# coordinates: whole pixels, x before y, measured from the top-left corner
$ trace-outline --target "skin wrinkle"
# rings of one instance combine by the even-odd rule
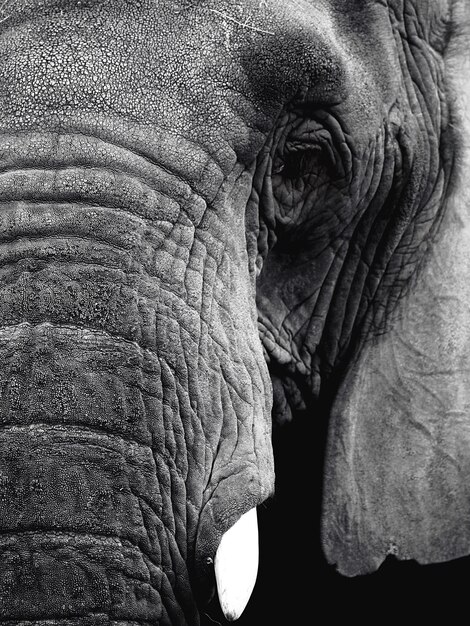
[[[174,296],[179,297],[178,294],[174,293],[171,289],[167,292],[171,295]],[[160,284],[160,288],[165,288],[165,286],[164,284]],[[195,314],[196,313],[198,312],[197,309],[194,309]],[[188,304],[185,301],[183,302],[186,304]],[[150,274],[149,277],[152,277]],[[124,336],[123,339],[125,339]]]
[[[0,176],[6,176],[10,174],[20,174],[24,172],[31,172],[38,171],[47,172],[48,170],[52,172],[59,172],[61,171],[65,173],[78,169],[90,173],[96,170],[106,173],[107,171],[105,166],[101,165],[98,167],[93,164],[87,164],[84,159],[83,162],[75,163],[69,166],[65,165],[59,165],[55,164],[51,166],[38,168],[38,163],[20,166],[4,167],[0,172]],[[133,179],[141,184],[143,188],[147,186],[147,181],[142,177],[138,175],[133,175]],[[126,172],[122,172],[110,166],[108,169],[109,172],[115,174],[126,175]],[[173,201],[173,197],[153,188],[152,191],[161,193],[169,200]]]
[[[197,193],[184,178],[173,172],[170,169],[143,152],[130,149],[116,142],[112,142],[108,136],[106,139],[97,137],[83,132],[79,132],[76,134],[61,133],[60,140],[70,139],[71,141],[75,136],[85,140],[86,152],[83,150],[78,151],[77,158],[81,157],[84,162],[77,165],[85,165],[86,161],[90,159],[90,142],[98,143],[98,149],[103,145],[119,154],[120,152],[124,153],[123,158],[116,160],[119,167],[129,167],[129,158],[141,160],[146,164],[152,167],[155,167],[172,177],[176,177],[181,183],[188,186],[196,197]],[[18,139],[21,135],[21,132],[12,136],[7,133],[3,132],[0,137],[10,137],[13,141]],[[57,142],[59,141],[59,136],[55,136],[51,133],[47,133],[43,132],[40,136],[49,137]],[[148,182],[150,176],[141,175],[143,176],[139,179],[143,182]],[[61,154],[61,161],[58,161],[58,165],[62,165],[67,154]],[[137,171],[129,171],[135,178],[139,178]],[[37,154],[36,158],[31,167],[37,166]],[[185,137],[186,141],[191,141],[191,137]],[[28,136],[28,131],[24,131],[24,135]],[[2,169],[1,172],[8,171],[8,169]],[[16,160],[16,168],[18,165],[18,160]],[[104,164],[101,160],[100,167]],[[30,153],[27,158],[31,158]],[[157,175],[154,179],[158,180]],[[15,167],[13,164],[12,169]]]
[[[159,569],[164,575],[165,573],[163,568],[152,560],[151,554],[146,552],[141,546],[137,545],[126,539],[117,535],[112,535],[106,534],[100,535],[96,533],[91,533],[81,532],[71,526],[70,530],[65,528],[59,532],[57,531],[51,532],[40,529],[20,531],[9,531],[0,533],[0,536],[5,535],[10,537],[21,536],[26,536],[34,538],[38,536],[43,537],[51,536],[55,538],[62,536],[69,536],[71,537],[80,536],[84,538],[89,538],[98,539],[102,538],[104,542],[110,539],[117,539],[123,546],[127,546],[130,548],[137,548],[141,551],[143,556],[149,560],[155,568]],[[138,580],[142,582],[146,582],[148,581],[137,578],[134,580]]]
[[[400,290],[402,296],[405,292],[404,291],[409,285],[413,275],[417,275],[419,271],[419,264],[412,264],[411,259],[408,263],[412,270],[413,274],[405,281],[401,281],[403,286]],[[427,246],[432,233],[431,226],[436,230],[437,228],[436,223],[439,223],[439,217],[430,222],[430,227],[427,231],[427,237],[424,238],[424,246]],[[405,238],[408,234],[406,230],[402,235],[402,239],[395,245],[397,251],[407,247],[410,252],[410,245],[405,246],[404,244]],[[393,290],[397,284],[395,281],[395,284],[388,288],[388,302],[392,301],[394,305],[396,302],[396,298],[393,302]],[[409,228],[414,229],[415,227],[415,222],[412,222]],[[421,260],[425,257],[424,253],[421,254]],[[377,294],[380,286],[380,282],[376,290]],[[385,278],[387,275],[386,270],[383,275]],[[405,266],[402,260],[402,267],[406,267]],[[411,248],[410,257],[413,251]],[[386,311],[384,307],[384,312],[383,317]]]
[[[365,294],[367,298],[367,303],[372,302],[378,287],[377,281],[373,291],[370,286],[371,279],[371,269],[374,265],[375,255],[380,254],[381,244],[386,235],[386,223],[383,213],[387,214],[391,212],[389,207],[383,205],[383,197],[379,196],[378,199],[375,194],[390,194],[389,189],[382,184],[382,189],[377,185],[374,195],[369,203],[369,207],[379,206],[382,210],[373,215],[373,220],[366,232],[366,239],[362,245],[358,245],[357,248],[363,251],[358,261],[357,269],[359,269],[361,259],[364,262],[367,269],[367,274],[360,279],[364,282],[362,288],[357,288],[354,284],[354,278],[351,282],[351,291],[354,289],[359,293]],[[380,175],[378,183],[382,182],[385,170],[384,164],[382,161],[380,167]],[[367,215],[364,211],[361,221],[369,219],[372,215]],[[363,258],[365,250],[370,256],[368,262]],[[384,274],[384,272],[378,272],[378,281]],[[363,307],[368,305],[361,304]]]
[[[85,214],[87,218],[87,224],[77,225],[75,221],[77,205],[70,203],[60,204],[36,203],[33,205],[24,205],[19,202],[2,211],[1,220],[2,233],[0,242],[5,243],[30,237],[34,239],[39,237],[41,232],[40,227],[44,229],[44,235],[59,236],[59,230],[53,219],[54,214],[59,212],[62,219],[62,229],[75,228],[74,234],[77,235],[77,229],[81,228],[83,235],[88,236],[93,232],[98,240],[112,244],[111,235],[105,231],[104,224],[100,222],[100,211],[107,216],[104,221],[111,218],[116,221],[119,227],[118,232],[111,234],[118,239],[113,243],[124,252],[132,249],[145,242],[141,231],[145,229],[143,221],[139,218],[129,221],[132,228],[132,233],[125,233],[123,221],[129,219],[111,207],[78,205],[81,214]],[[144,232],[154,245],[159,242],[158,232]],[[170,224],[161,222],[158,228],[164,233]],[[21,219],[15,221],[15,216],[21,212]]]
[[[164,149],[162,139],[158,137],[153,137],[150,129],[127,125],[125,120],[116,120],[107,116],[100,120],[101,126],[97,127],[92,120],[88,119],[88,114],[79,113],[79,117],[84,119],[79,123],[75,120],[70,120],[70,129],[59,129],[60,135],[64,134],[65,139],[77,136],[87,139],[92,138],[96,141],[134,154],[180,181],[190,186],[194,194],[199,195],[210,205],[221,188],[217,188],[207,196],[207,190],[194,185],[196,181],[192,181],[188,173],[179,172],[178,169],[167,167],[156,158],[160,151]],[[174,138],[175,142],[185,142],[196,150],[201,150],[200,146],[191,137],[175,133],[170,129],[163,128],[161,132],[165,132],[167,137]],[[221,180],[220,185],[223,181],[223,171],[220,165],[216,163],[210,154],[204,155],[211,164],[217,164],[217,174]],[[19,129],[17,133],[19,138],[24,136],[31,137],[31,129]],[[7,118],[3,124],[9,129],[15,124]],[[11,138],[11,131],[2,131],[0,136],[6,135]],[[39,136],[53,134],[41,129]],[[200,171],[199,176],[199,182],[204,179]],[[185,164],[180,162],[176,164],[180,167]],[[120,133],[115,132],[123,126]],[[109,127],[115,135],[110,134]],[[139,133],[143,134],[139,139]]]
[[[4,200],[0,201],[2,203],[16,202],[22,200],[33,203],[38,202],[43,202],[48,199],[40,194],[36,196],[33,194],[24,193],[15,197],[8,197]],[[77,194],[74,199],[74,194],[68,194],[66,190],[62,193],[56,193],[56,199],[60,202],[66,200],[71,202],[74,200],[84,202],[80,195]],[[96,206],[101,204],[99,196],[97,199],[93,198],[87,202],[89,206]],[[174,224],[174,216],[171,216],[173,219],[163,217],[163,219],[158,218],[154,221],[168,222]],[[111,204],[111,208],[120,209],[124,212],[128,211],[128,209],[123,209],[117,205]],[[152,219],[148,215],[140,214],[137,211],[137,214],[145,219]],[[10,182],[14,185],[16,184],[14,179]],[[159,206],[159,203],[155,201],[155,205]],[[105,206],[106,208],[106,200],[103,200]],[[47,197],[47,194],[43,195]]]
[[[396,246],[395,250],[399,250],[404,247],[402,243],[407,234],[405,230],[402,235],[402,239],[397,241],[395,245]],[[384,277],[388,276],[387,275],[387,266],[383,271],[382,276]],[[376,294],[377,294],[380,287],[380,283],[378,283],[376,287],[375,295]],[[391,263],[394,257],[391,254],[389,263]],[[410,226],[412,229],[415,227],[413,221]],[[373,292],[372,294],[371,301],[374,297],[374,293]],[[377,249],[380,250],[380,246],[378,246]],[[389,289],[389,298],[391,293]]]
[[[15,532],[8,530],[2,530],[2,534],[9,536],[21,534],[22,535],[33,535],[37,534],[46,535],[51,534],[55,536],[70,534],[73,537],[78,536],[95,538],[99,540],[100,535],[96,533],[82,532],[71,524],[70,530],[64,527],[59,531],[50,531],[43,529],[36,528],[36,529],[19,530]],[[137,544],[123,537],[116,535],[115,537],[124,544],[128,544],[130,546],[138,548],[152,561],[151,553],[147,553],[148,548],[145,548],[141,543]],[[151,503],[146,501],[145,497],[144,500],[149,507],[152,508]],[[101,536],[111,538],[114,536],[107,534]],[[137,498],[143,498],[143,497],[140,493]],[[158,567],[158,562],[153,564]],[[70,446],[74,442],[69,442]],[[171,535],[174,536],[174,530]],[[39,427],[39,424],[34,425]],[[166,528],[167,532],[170,529]]]
[[[379,186],[383,176],[384,163],[382,160],[377,168],[381,175],[376,176],[376,168],[373,168],[373,178],[369,182],[367,194],[362,200],[362,204],[371,206],[377,202],[377,196],[380,188]],[[370,263],[363,257],[362,249],[366,249],[368,246],[361,246],[359,241],[353,240],[351,243],[351,249],[355,248],[352,253],[358,260],[357,266],[354,277],[351,281],[351,291],[361,292],[361,289],[355,289],[354,283],[358,271],[368,273],[370,269]],[[353,320],[360,316],[359,309],[361,304],[358,298],[354,304],[355,312],[350,314],[345,314],[342,325],[341,336],[351,336],[353,327]],[[372,299],[366,290],[365,294],[367,299]],[[371,226],[370,232],[375,231],[375,226]],[[348,307],[353,305],[348,301]],[[367,165],[369,168],[370,161]]]

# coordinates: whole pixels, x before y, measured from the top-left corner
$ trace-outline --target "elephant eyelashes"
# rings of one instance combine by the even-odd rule
[[[321,163],[324,158],[324,152],[321,146],[316,146],[301,146],[295,147],[289,150],[282,161],[280,161],[275,170],[275,173],[280,174],[287,179],[296,179],[312,175]]]

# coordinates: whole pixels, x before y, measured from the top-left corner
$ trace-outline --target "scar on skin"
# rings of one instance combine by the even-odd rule
[[[273,36],[276,34],[270,31],[264,30],[249,24],[247,22],[243,23],[232,17],[226,14],[215,9],[209,9],[210,12],[214,13],[223,18],[234,23],[243,28],[246,28],[254,31]]]

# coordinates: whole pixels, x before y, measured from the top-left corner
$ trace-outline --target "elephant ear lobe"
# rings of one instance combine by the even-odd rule
[[[470,554],[470,195],[466,181],[462,180],[447,204],[438,240],[431,245],[426,264],[399,305],[398,315],[390,332],[369,340],[346,375],[332,409],[326,455],[322,532],[324,548],[329,562],[336,564],[341,573],[352,576],[376,570],[388,554],[425,563],[440,562]],[[470,157],[463,167],[466,172],[470,172]]]

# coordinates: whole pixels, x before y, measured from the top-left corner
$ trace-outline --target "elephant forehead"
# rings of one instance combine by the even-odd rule
[[[2,29],[0,77],[0,108],[3,116],[12,116],[8,123],[19,128],[54,124],[54,117],[60,121],[83,112],[107,114],[188,135],[198,141],[201,135],[216,148],[221,145],[220,135],[236,148],[262,142],[285,101],[312,81],[323,98],[342,99],[344,51],[333,26],[329,1],[318,6],[308,2],[246,1],[233,3],[223,1],[187,2],[145,0],[113,1],[26,0],[20,3],[6,2],[0,8],[0,25]]]
[[[0,7],[0,27],[3,31],[0,46],[0,121],[8,116],[8,128],[57,127],[82,114],[113,115],[118,119],[166,129],[190,138],[213,153],[227,142],[242,160],[251,161],[288,100],[302,98],[317,107],[347,102],[361,126],[378,118],[381,104],[393,105],[398,77],[387,70],[397,45],[390,28],[390,14],[399,25],[404,14],[413,14],[417,33],[399,32],[405,37],[422,37],[431,42],[433,32],[437,37],[448,10],[448,0],[425,3],[401,0],[348,2],[344,0],[285,0],[247,0],[232,2],[225,0],[129,0],[25,0],[21,2],[3,2]]]

